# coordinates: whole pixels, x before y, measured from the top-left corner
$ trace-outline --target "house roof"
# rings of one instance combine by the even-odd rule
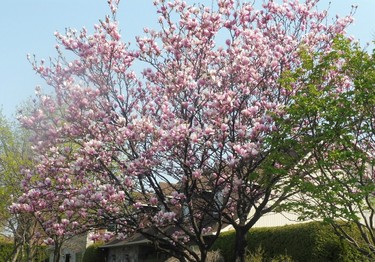
[[[152,243],[152,241],[150,240],[145,236],[141,233],[137,232],[129,236],[125,238],[127,239],[121,240],[115,239],[100,247],[105,248],[106,248],[122,246],[128,246],[132,245],[141,244]],[[148,228],[150,229],[145,229],[144,234],[153,235],[161,235],[160,239],[161,238],[165,238],[163,236],[154,229],[152,228]],[[176,231],[176,227],[172,226],[168,226],[165,230],[165,234],[167,235],[171,235]],[[165,239],[167,239],[166,236]]]
[[[115,239],[100,247],[103,248],[107,248],[123,246],[135,245],[140,244],[147,243],[151,243],[151,241],[147,239],[142,235],[140,233],[136,233],[131,236],[123,240],[121,240]]]
[[[115,239],[100,247],[103,248],[108,248],[124,246],[128,246],[135,245],[152,243],[152,240],[147,239],[147,237],[138,232],[133,234],[126,238],[127,239],[121,240]],[[215,234],[219,228],[219,227],[218,223],[214,222],[216,223],[211,223],[211,231],[204,235],[205,236],[209,236]],[[179,230],[177,227],[173,226],[169,226],[165,228],[165,235],[167,235],[171,236],[175,231]],[[157,229],[150,228],[145,231],[145,234],[154,235],[158,234],[159,236],[160,234],[161,233],[157,233]],[[223,229],[221,230],[227,231],[229,225],[227,224],[223,224],[221,228]],[[167,241],[167,237],[162,237],[162,236],[158,239],[163,238]]]

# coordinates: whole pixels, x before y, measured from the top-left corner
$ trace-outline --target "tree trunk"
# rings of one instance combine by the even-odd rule
[[[19,253],[20,255],[20,251],[22,247],[22,246],[17,245],[13,252],[11,256],[11,260],[12,262],[16,262],[18,259]]]
[[[201,262],[205,262],[207,258],[207,250],[203,249],[201,249],[200,252],[200,260]]]
[[[53,262],[59,262],[60,258],[60,247],[61,247],[60,245],[55,243],[54,247]]]
[[[247,232],[247,228],[243,227],[238,227],[236,228],[235,241],[235,261],[238,262],[245,262],[245,254],[247,245],[246,236]]]

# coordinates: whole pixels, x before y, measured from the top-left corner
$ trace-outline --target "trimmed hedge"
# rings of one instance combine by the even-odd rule
[[[292,258],[296,262],[318,262],[338,261],[342,262],[363,261],[368,261],[362,255],[334,233],[331,227],[321,222],[313,222],[280,227],[256,228],[250,230],[247,236],[248,246],[248,253],[254,253],[261,248],[264,252],[265,261],[269,261],[273,258],[285,255]],[[219,249],[227,262],[234,261],[234,247],[235,231],[222,233],[219,238],[215,243],[213,249]]]
[[[224,232],[220,234],[220,235],[214,243],[212,249],[215,250],[219,250],[221,255],[223,256],[225,261],[234,261],[234,256],[235,236],[235,232],[233,231],[227,231],[229,232]]]
[[[83,258],[83,262],[104,262],[106,261],[105,254],[100,248],[103,244],[104,243],[96,243],[91,245],[85,250]]]
[[[0,244],[0,262],[6,262],[6,260],[11,254],[13,250],[13,243],[5,241],[1,241]]]

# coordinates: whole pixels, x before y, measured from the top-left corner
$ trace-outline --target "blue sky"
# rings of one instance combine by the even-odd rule
[[[79,29],[84,26],[91,31],[94,24],[104,17],[109,11],[106,0],[23,0],[11,1],[0,1],[0,106],[7,117],[12,118],[16,111],[16,107],[33,95],[35,86],[44,85],[43,81],[33,72],[29,63],[26,58],[26,54],[35,54],[37,58],[55,57],[55,47],[54,31],[64,32],[67,27]],[[335,14],[344,15],[349,13],[352,4],[359,6],[355,16],[355,23],[349,29],[349,34],[360,40],[362,44],[375,40],[375,0],[331,0],[330,14],[334,16]],[[141,34],[143,27],[154,27],[156,15],[151,0],[122,0],[118,16],[122,32],[122,36],[125,41],[133,41],[135,35]],[[321,0],[319,7],[324,8],[328,7],[329,0]],[[202,0],[199,2],[211,4],[211,0]]]

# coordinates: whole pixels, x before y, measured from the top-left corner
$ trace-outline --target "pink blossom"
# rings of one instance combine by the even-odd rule
[[[150,198],[150,204],[153,205],[157,205],[158,201],[159,200],[155,197],[151,197],[153,198]]]

